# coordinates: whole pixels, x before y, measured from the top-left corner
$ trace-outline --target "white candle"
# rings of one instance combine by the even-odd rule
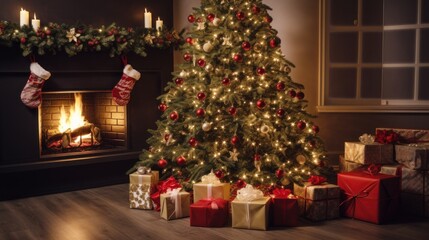
[[[36,13],[34,13],[34,19],[32,19],[32,26],[35,32],[37,32],[40,27],[40,21],[38,18],[37,20]]]
[[[159,16],[158,19],[156,21],[156,30],[162,30],[163,26],[163,21],[159,19],[161,18]]]
[[[21,7],[20,16],[20,26],[23,27],[25,25],[29,26],[29,12],[25,10],[22,8]]]
[[[152,28],[152,16],[151,12],[147,12],[147,9],[145,8],[144,18],[145,20],[145,28]]]

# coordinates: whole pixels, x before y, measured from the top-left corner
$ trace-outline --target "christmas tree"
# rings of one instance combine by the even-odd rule
[[[290,74],[293,64],[283,57],[280,47],[281,40],[277,36],[277,31],[271,27],[272,18],[267,11],[272,10],[260,0],[202,0],[200,8],[194,8],[194,12],[187,18],[193,28],[187,33],[186,41],[181,48],[184,60],[177,71],[173,73],[173,81],[169,82],[165,93],[159,97],[160,103],[158,107],[163,113],[156,130],[149,130],[152,135],[148,140],[149,149],[143,151],[134,169],[141,165],[161,170],[163,177],[173,176],[190,185],[212,170],[221,180],[233,183],[244,182],[259,185],[287,185],[292,182],[301,182],[308,179],[312,174],[320,174],[323,167],[324,150],[322,140],[318,137],[319,127],[312,122],[312,116],[304,110],[308,102],[304,99],[303,86],[291,80]]]

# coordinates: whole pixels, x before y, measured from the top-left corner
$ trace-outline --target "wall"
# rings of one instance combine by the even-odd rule
[[[429,114],[423,114],[363,113],[318,113],[316,109],[318,102],[319,60],[318,62],[319,42],[319,8],[320,0],[264,0],[263,2],[274,10],[270,13],[273,18],[272,27],[277,30],[282,41],[282,50],[288,60],[292,61],[296,66],[291,75],[294,81],[304,84],[306,98],[309,102],[308,111],[318,116],[315,122],[319,125],[321,130],[320,135],[323,139],[331,161],[334,162],[339,158],[336,156],[344,151],[344,141],[356,141],[361,134],[366,133],[374,133],[376,127],[401,128],[410,128],[429,129]],[[174,1],[175,14],[174,19],[176,29],[190,26],[185,18],[192,12],[192,7],[196,7],[200,5],[200,0],[181,0],[179,1]],[[175,63],[181,62],[181,57],[176,52],[175,57]]]

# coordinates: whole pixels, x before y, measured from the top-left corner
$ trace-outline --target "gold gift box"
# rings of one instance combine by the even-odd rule
[[[259,230],[267,230],[269,218],[269,211],[270,197],[263,197],[263,198],[256,200],[248,202],[235,199],[231,202],[232,214],[232,228],[241,228]]]
[[[145,209],[149,210],[153,209],[152,199],[151,201],[150,195],[153,191],[153,189],[159,180],[159,171],[153,171],[149,174],[145,174],[141,175],[136,172],[129,175],[130,180],[129,189],[129,200],[130,208],[137,209]]]
[[[345,152],[344,157],[346,160],[362,164],[390,164],[394,163],[394,148],[392,144],[381,144],[379,143],[365,144],[358,142],[345,142]]]
[[[160,197],[160,216],[165,219],[168,220],[176,219],[180,218],[189,217],[190,205],[190,194],[187,192],[179,192],[178,195],[178,200],[180,201],[179,205],[181,209],[181,214],[177,215],[176,212],[176,205],[175,200],[173,200],[170,196],[172,195],[164,193]]]
[[[211,198],[215,199],[217,198],[221,198],[228,201],[230,200],[230,184],[228,183],[210,184],[211,186],[211,195],[209,192],[209,188],[210,188],[209,184],[199,183],[197,183],[193,185],[193,189],[194,203],[195,203],[202,199]]]
[[[425,144],[418,144],[420,145],[414,144],[416,145],[395,145],[395,158],[397,162],[409,168],[414,169],[428,170],[429,168],[429,145]]]
[[[356,170],[362,167],[364,165],[360,163],[354,163],[356,162],[349,161],[344,158],[344,156],[340,155],[339,158],[339,172],[348,172]]]

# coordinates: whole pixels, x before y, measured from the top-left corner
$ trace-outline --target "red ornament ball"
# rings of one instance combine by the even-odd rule
[[[257,70],[257,74],[261,76],[265,74],[266,72],[266,70],[264,68],[260,67],[258,67]]]
[[[195,16],[193,15],[189,15],[188,18],[187,18],[190,23],[194,23],[195,21]]]
[[[200,92],[197,94],[197,98],[201,101],[205,100],[206,96],[207,95],[203,92]]]
[[[255,154],[254,157],[254,161],[260,161],[261,160],[261,156],[259,154]]]
[[[312,129],[314,133],[318,133],[320,130],[318,126],[317,125],[313,125],[315,126],[312,126]]]
[[[235,54],[233,58],[234,61],[238,63],[241,62],[242,62],[243,58],[241,54]]]
[[[237,112],[237,108],[233,107],[230,107],[228,110],[229,113],[234,116],[234,114],[235,116]]]
[[[197,109],[196,113],[198,117],[203,117],[205,114],[205,110],[202,108],[198,108],[200,109]]]
[[[296,97],[297,94],[295,90],[290,90],[289,92],[289,96],[292,98]]]
[[[186,161],[186,158],[182,156],[178,156],[176,160],[178,165],[181,166],[185,165]]]
[[[169,134],[165,134],[164,136],[164,140],[167,142],[170,138],[171,135]]]
[[[242,188],[246,186],[246,182],[240,179],[238,181],[237,179],[236,185],[238,188]]]
[[[169,116],[171,120],[176,121],[179,117],[178,113],[175,111],[171,113],[170,114]]]
[[[50,29],[46,29],[45,32],[46,35],[50,35],[51,34],[51,30]]]
[[[276,115],[280,118],[284,117],[286,112],[285,110],[280,108],[280,110],[279,108],[276,112]]]
[[[257,104],[258,109],[263,109],[266,105],[265,101],[261,99],[258,100],[256,106]]]
[[[206,65],[206,61],[203,59],[198,59],[197,63],[200,67],[204,67]]]
[[[25,37],[21,37],[20,41],[23,45],[24,44],[26,43],[26,38]]]
[[[191,37],[187,37],[186,40],[187,43],[192,45],[193,43],[193,39]]]
[[[306,123],[305,122],[300,120],[300,121],[297,122],[296,125],[298,128],[298,129],[302,130],[306,128]]]
[[[270,16],[268,15],[264,17],[264,21],[268,23],[271,23],[273,20],[274,19]]]
[[[257,6],[255,5],[253,5],[252,8],[252,13],[257,14],[259,14],[261,9]]]
[[[221,170],[216,170],[214,174],[215,174],[216,177],[220,179],[224,177],[224,172]]]
[[[192,59],[192,55],[189,53],[185,53],[183,57],[185,61],[190,62]]]
[[[283,91],[285,88],[285,83],[283,82],[278,82],[276,85],[276,89],[279,91]]]
[[[236,145],[239,141],[239,137],[237,136],[233,136],[231,139],[231,143],[234,145]]]
[[[244,49],[246,51],[250,50],[252,48],[251,44],[247,41],[244,41],[242,44],[242,49]]]
[[[207,20],[209,20],[210,22],[214,22],[213,21],[215,17],[215,15],[211,13],[209,15],[208,13]]]
[[[281,179],[284,175],[284,170],[280,169],[277,169],[275,173],[276,177],[279,179]]]
[[[193,138],[190,138],[188,142],[191,147],[196,147],[198,143],[199,142],[195,139],[197,138],[191,137]]]
[[[278,46],[281,42],[280,38],[276,38],[278,37],[270,39],[269,44],[271,48],[274,48]]]
[[[222,79],[222,83],[224,86],[228,86],[230,83],[231,82],[229,78],[226,77]]]
[[[300,91],[296,93],[296,97],[300,100],[304,99],[305,95],[303,92]]]
[[[167,162],[165,159],[162,159],[158,160],[158,161],[157,165],[162,169],[166,167],[168,163]]]
[[[241,11],[238,11],[236,14],[237,19],[241,21],[245,19],[245,13]]]
[[[164,103],[162,103],[158,105],[158,109],[162,112],[166,112],[164,111],[168,108],[166,104]]]
[[[175,81],[176,85],[182,85],[184,83],[184,79],[182,78],[176,78]]]

